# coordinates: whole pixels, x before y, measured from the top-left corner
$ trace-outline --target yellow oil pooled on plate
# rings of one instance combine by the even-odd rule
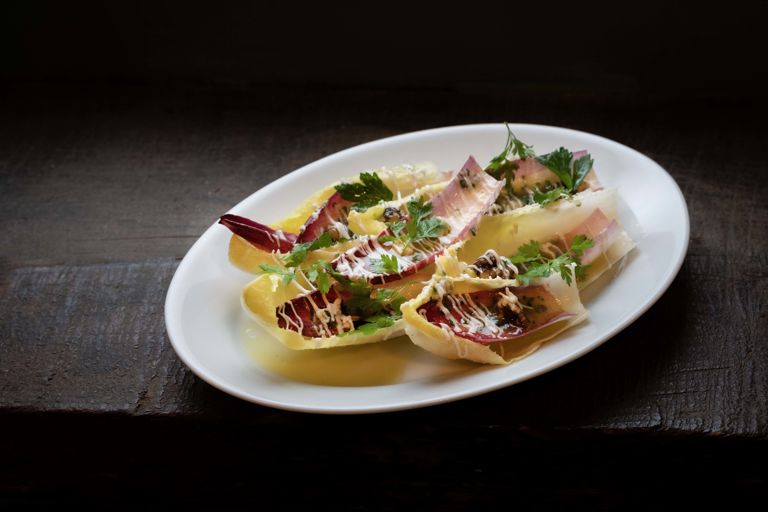
[[[400,382],[407,364],[422,351],[413,345],[407,337],[402,336],[377,343],[317,350],[290,350],[257,326],[252,325],[244,327],[243,336],[247,353],[261,366],[271,372],[292,380],[312,384],[330,386],[347,386],[356,387],[386,385]]]

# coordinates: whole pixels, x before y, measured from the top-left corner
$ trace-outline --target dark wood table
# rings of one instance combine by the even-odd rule
[[[413,505],[457,509],[492,505],[542,508],[568,501],[602,507],[662,508],[695,504],[743,504],[765,494],[768,427],[768,272],[768,130],[762,105],[747,98],[525,88],[419,89],[372,90],[319,88],[5,84],[0,91],[0,405],[0,504],[97,503],[218,503],[238,500],[312,505],[344,503],[358,509],[387,509]],[[667,292],[642,318],[594,352],[542,377],[475,398],[419,410],[373,415],[337,417],[286,412],[240,401],[205,384],[178,360],[164,330],[163,301],[176,266],[195,239],[220,215],[245,196],[295,168],[346,147],[393,134],[438,126],[503,120],[565,126],[599,134],[636,148],[664,166],[681,186],[691,214],[691,240],[685,264]]]

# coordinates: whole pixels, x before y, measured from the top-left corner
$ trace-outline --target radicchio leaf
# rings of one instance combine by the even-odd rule
[[[296,234],[286,233],[280,230],[276,230],[247,218],[241,216],[230,214],[225,214],[219,219],[219,223],[227,227],[235,234],[239,236],[255,246],[266,251],[274,251],[284,253],[291,250],[297,238]]]
[[[432,216],[441,218],[448,225],[448,232],[437,238],[412,244],[413,252],[409,254],[403,251],[402,243],[396,240],[380,241],[381,237],[391,238],[391,231],[387,230],[376,237],[367,239],[357,247],[337,257],[332,263],[334,270],[351,279],[364,279],[374,284],[380,284],[400,279],[413,274],[434,262],[435,258],[448,246],[467,237],[472,229],[476,227],[483,215],[496,199],[504,183],[493,178],[480,167],[474,158],[470,157],[461,169],[441,192],[430,200]],[[374,263],[380,259],[383,254],[398,258],[399,272],[381,273],[381,266]]]
[[[513,287],[455,295],[448,294],[437,300],[432,300],[421,306],[418,311],[429,322],[453,333],[458,336],[480,344],[488,344],[515,339],[529,334],[574,315],[563,310],[559,303],[546,286],[540,285]]]
[[[301,243],[313,241],[325,232],[331,232],[335,240],[342,238],[348,238],[348,234],[346,226],[346,221],[350,208],[353,203],[344,199],[339,192],[334,192],[329,199],[308,218],[297,238],[297,243]]]

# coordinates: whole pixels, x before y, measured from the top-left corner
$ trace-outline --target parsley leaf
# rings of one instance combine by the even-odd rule
[[[357,211],[363,211],[382,201],[389,201],[393,199],[393,193],[383,182],[376,173],[360,173],[360,182],[352,183],[342,183],[334,187],[341,195],[343,199],[355,203],[351,208]]]
[[[520,159],[525,159],[529,157],[536,156],[532,146],[525,144],[516,137],[509,127],[508,123],[504,123],[508,131],[507,140],[504,149],[500,154],[493,158],[485,169],[488,173],[497,178],[501,177],[501,171],[511,169],[503,169],[510,166],[506,164],[511,164],[510,157],[516,156]]]
[[[518,275],[518,280],[525,285],[529,285],[533,279],[547,277],[554,271],[558,271],[562,265],[566,263],[565,261],[559,260],[560,257],[542,263],[538,262],[529,266],[529,269],[526,273]],[[566,278],[566,282],[570,285],[570,280]]]
[[[338,335],[340,337],[355,333],[366,335],[373,334],[376,330],[393,326],[396,320],[402,319],[402,314],[397,313],[390,315],[379,315],[367,318],[365,323],[358,326],[353,331],[347,331]]]
[[[497,179],[505,181],[505,190],[507,194],[513,195],[513,188],[514,172],[519,166],[512,160],[515,156],[520,159],[536,156],[532,146],[525,144],[516,137],[509,127],[508,123],[504,123],[508,131],[507,140],[504,149],[500,154],[493,158],[485,169],[486,172]]]
[[[514,264],[522,264],[532,262],[537,260],[541,257],[540,250],[540,242],[533,240],[526,244],[520,246],[517,253],[508,259]]]
[[[370,334],[379,328],[390,327],[394,322],[402,317],[400,307],[407,299],[396,290],[388,288],[377,288],[364,281],[355,281],[335,271],[331,265],[326,260],[317,260],[312,263],[307,272],[308,279],[313,282],[321,292],[327,292],[330,288],[330,276],[334,279],[336,283],[344,292],[342,307],[344,313],[359,318],[355,323],[366,322],[354,329],[340,334],[342,336],[355,332]]]
[[[306,270],[306,277],[310,282],[316,286],[319,291],[326,293],[330,290],[330,276],[333,270],[329,263],[324,260],[317,260],[310,265]],[[265,274],[275,274],[283,277],[283,283],[287,285],[296,278],[296,272],[275,265],[261,264],[260,267],[261,271],[258,275]]]
[[[323,293],[327,293],[330,289],[330,280],[329,275],[334,271],[327,261],[320,259],[313,262],[306,271],[307,278],[311,283],[315,285],[317,289]]]
[[[295,267],[303,263],[307,257],[309,252],[315,250],[333,245],[334,241],[330,233],[325,231],[321,236],[311,242],[308,242],[295,244],[288,255],[284,257],[285,265],[289,267]]]
[[[385,315],[379,315],[367,318],[366,323],[359,326],[353,331],[349,332],[357,332],[361,334],[368,335],[374,333],[376,330],[393,326],[396,320],[400,319],[403,315],[399,314],[389,316]]]
[[[388,288],[373,288],[370,284],[351,281],[351,287],[347,289],[351,292],[352,296],[343,303],[349,314],[359,316],[364,323],[357,326],[355,330],[339,335],[342,336],[354,332],[365,334],[371,334],[381,328],[391,327],[397,319],[403,318],[399,307],[407,300],[398,291]]]
[[[553,259],[534,263],[528,266],[529,270],[525,273],[518,276],[518,280],[525,285],[529,285],[533,279],[547,277],[554,272],[559,273],[563,280],[569,285],[572,283],[572,265],[579,265],[572,256],[566,253]]]
[[[442,219],[434,217],[424,218],[417,223],[416,228],[416,234],[412,237],[412,241],[416,241],[431,238],[439,238],[446,230],[448,226]]]
[[[371,295],[373,291],[373,287],[370,284],[363,282],[351,280],[341,284],[350,293],[350,297],[343,301],[344,308],[347,310],[348,314],[365,318],[366,317],[373,316],[380,313],[382,309],[380,305],[371,299]]]
[[[573,161],[573,154],[565,148],[562,147],[548,154],[536,157],[537,161],[549,169],[558,176],[565,188],[567,193],[575,193],[593,166],[593,160],[589,154],[587,154]]]
[[[584,235],[578,235],[574,237],[571,243],[570,251],[577,257],[581,257],[584,251],[594,246],[594,241],[590,239]]]
[[[574,161],[573,166],[573,172],[574,180],[573,191],[577,190],[593,166],[594,161],[589,154],[587,154]]]
[[[564,185],[568,191],[573,189],[574,182],[571,167],[572,153],[563,147],[562,147],[548,154],[536,157],[537,161],[555,173]]]
[[[419,197],[417,198],[413,198],[407,203],[407,207],[409,215],[411,219],[420,219],[426,217],[431,214],[432,210],[432,203],[425,201],[423,197]]]
[[[575,267],[575,276],[578,281],[583,280],[586,276],[587,272],[591,266],[591,264],[586,265],[580,264]]]
[[[509,258],[512,263],[523,266],[525,271],[516,277],[524,285],[529,285],[533,279],[546,277],[555,272],[559,273],[563,280],[570,285],[574,276],[578,279],[583,279],[587,268],[580,263],[580,258],[584,251],[594,245],[594,241],[583,235],[578,235],[572,240],[570,248],[562,254],[553,258],[545,256],[541,251],[541,244],[537,241],[532,241],[520,247],[517,253]]]
[[[400,306],[407,300],[397,291],[390,288],[379,288],[375,290],[375,295],[373,299],[384,309],[391,310],[396,312],[400,312]]]
[[[553,202],[563,197],[568,197],[568,193],[564,187],[560,186],[552,189],[545,192],[541,192],[537,190],[533,192],[533,201],[543,206]]]
[[[261,271],[258,275],[265,274],[272,274],[279,275],[283,277],[283,284],[287,285],[292,282],[295,278],[295,273],[282,268],[275,265],[264,264],[260,264]]]
[[[390,224],[390,230],[395,236],[399,236],[399,235],[405,228],[407,223],[403,220],[399,220]],[[380,237],[379,240],[381,241],[383,237]]]
[[[409,217],[407,221],[398,220],[390,224],[390,231],[406,245],[417,242],[424,239],[437,238],[444,234],[449,228],[448,224],[440,218],[432,216],[432,204],[426,201],[421,197],[413,198],[406,204],[408,211]]]
[[[393,274],[399,272],[399,263],[397,257],[393,255],[382,254],[380,260],[373,260],[371,264],[371,269],[375,272],[382,274]]]
[[[350,295],[343,303],[346,313],[364,319],[374,316],[392,312],[399,313],[399,308],[407,300],[398,291],[388,288],[375,288],[366,282],[354,281],[343,278],[339,283]]]

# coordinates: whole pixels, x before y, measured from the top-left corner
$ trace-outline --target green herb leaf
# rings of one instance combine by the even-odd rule
[[[432,217],[423,219],[416,224],[416,234],[412,237],[412,241],[416,241],[424,239],[434,238],[438,238],[443,234],[444,234],[448,226],[442,219]]]
[[[580,258],[584,251],[595,244],[592,240],[583,235],[577,235],[572,241],[569,250],[554,258],[547,257],[541,251],[541,244],[537,241],[532,241],[520,247],[517,253],[509,258],[512,263],[523,266],[525,271],[517,276],[518,281],[525,285],[529,285],[534,279],[547,277],[556,271],[569,286],[572,282],[575,272],[576,279],[583,279],[586,269],[580,262]]]
[[[379,315],[367,318],[365,323],[358,326],[355,330],[342,333],[338,336],[345,336],[353,333],[357,333],[365,335],[369,335],[372,334],[379,329],[393,326],[396,320],[399,320],[403,316],[399,313],[389,315]]]
[[[372,287],[366,283],[354,281],[347,288],[351,293],[350,297],[344,301],[344,305],[349,314],[365,318],[380,313],[381,308],[371,299]]]
[[[572,283],[573,270],[577,264],[573,260],[573,259],[561,256],[552,261],[556,263],[551,270],[558,271],[562,279],[569,285]],[[561,258],[563,258],[562,262],[556,261]]]
[[[260,264],[261,272],[257,275],[266,274],[272,274],[279,275],[283,277],[283,283],[286,285],[293,281],[295,278],[295,273],[275,265],[264,264]]]
[[[382,254],[380,260],[373,260],[371,264],[371,269],[375,272],[382,274],[393,274],[399,272],[399,265],[397,257],[393,255]]]
[[[587,154],[573,161],[573,153],[562,147],[551,153],[536,157],[537,161],[555,173],[561,181],[565,187],[565,192],[570,193],[575,193],[593,166],[593,160],[589,154]]]
[[[533,201],[541,205],[545,206],[563,197],[568,197],[569,195],[566,191],[564,187],[560,186],[545,192],[534,191],[533,196]]]
[[[417,198],[413,198],[407,203],[407,207],[409,215],[412,219],[421,219],[431,215],[432,209],[432,204],[424,199],[422,196]]]
[[[374,288],[366,283],[353,282],[349,290],[352,294],[351,298],[345,301],[344,305],[349,314],[359,316],[365,323],[357,327],[353,332],[364,334],[371,334],[380,328],[391,327],[397,319],[403,318],[399,307],[407,300],[400,293],[393,289],[387,288]]]
[[[571,167],[572,153],[561,146],[560,148],[548,154],[536,157],[536,160],[557,175],[567,190],[572,190],[574,183]]]
[[[594,241],[590,239],[584,235],[578,235],[574,237],[571,243],[570,251],[577,257],[581,257],[584,251],[594,246]]]
[[[589,154],[587,154],[574,161],[573,166],[573,177],[574,175],[572,191],[576,191],[584,180],[586,176],[593,167],[593,160]]]
[[[316,286],[317,289],[323,293],[327,293],[330,289],[330,274],[334,271],[327,261],[320,259],[313,262],[309,267],[306,274],[309,281]]]
[[[393,194],[383,182],[376,173],[360,173],[360,182],[338,184],[335,188],[345,200],[355,203],[352,208],[358,211],[363,211],[382,201],[389,201],[393,199]]]
[[[572,265],[578,263],[567,253],[552,259],[548,259],[542,257],[543,261],[539,261],[529,264],[527,272],[518,276],[518,280],[526,285],[530,284],[533,279],[546,277],[555,272],[559,273],[565,282],[570,285],[572,281]]]
[[[426,201],[421,197],[413,198],[406,205],[408,211],[409,217],[407,221],[398,220],[389,225],[390,231],[402,242],[406,245],[417,242],[421,240],[433,238],[438,238],[444,234],[449,228],[448,224],[438,217],[432,217],[432,204]]]
[[[507,139],[504,149],[501,153],[492,159],[486,168],[486,172],[499,179],[505,170],[509,171],[514,170],[517,166],[511,169],[508,164],[512,164],[511,159],[515,156],[520,159],[524,159],[530,157],[535,156],[535,152],[531,146],[524,143],[517,138],[511,130],[507,122],[505,124],[508,132]]]
[[[514,172],[518,169],[518,165],[512,160],[515,158],[524,159],[535,156],[533,148],[519,140],[510,129],[508,124],[505,123],[508,133],[507,140],[504,149],[500,154],[493,158],[485,169],[486,172],[497,179],[505,181],[504,192],[507,195],[514,195],[513,185],[514,177]],[[497,202],[503,201],[501,195]]]
[[[533,240],[526,244],[520,246],[517,253],[509,258],[513,264],[517,264],[526,263],[538,260],[541,256],[540,251],[540,242]]]
[[[334,240],[329,232],[324,232],[321,236],[311,242],[295,244],[288,255],[284,257],[285,265],[289,267],[295,267],[304,262],[310,252],[321,248],[328,247],[334,244]]]
[[[378,288],[375,292],[374,300],[381,305],[382,309],[398,312],[400,311],[400,306],[407,300],[398,291],[388,288]]]
[[[529,285],[533,279],[548,277],[558,266],[552,263],[556,260],[552,260],[545,263],[537,263],[534,265],[529,266],[529,269],[526,273],[518,275],[517,279],[524,285]]]
[[[363,324],[356,328],[356,331],[366,335],[373,334],[376,330],[393,326],[396,320],[400,319],[402,315],[401,314],[389,316],[382,315],[371,317],[366,319],[367,323]]]
[[[390,224],[390,230],[395,236],[399,236],[403,230],[406,226],[406,221],[402,220],[398,220]]]
[[[346,280],[348,281],[339,283],[350,293],[350,297],[344,301],[343,307],[347,310],[347,314],[359,317],[365,319],[369,317],[392,312],[399,312],[400,305],[406,300],[400,293],[393,289],[387,288],[375,288],[371,285],[365,282],[354,281]]]
[[[587,272],[591,266],[592,265],[586,265],[580,264],[576,266],[575,271],[575,276],[577,280],[583,280],[586,276]]]

